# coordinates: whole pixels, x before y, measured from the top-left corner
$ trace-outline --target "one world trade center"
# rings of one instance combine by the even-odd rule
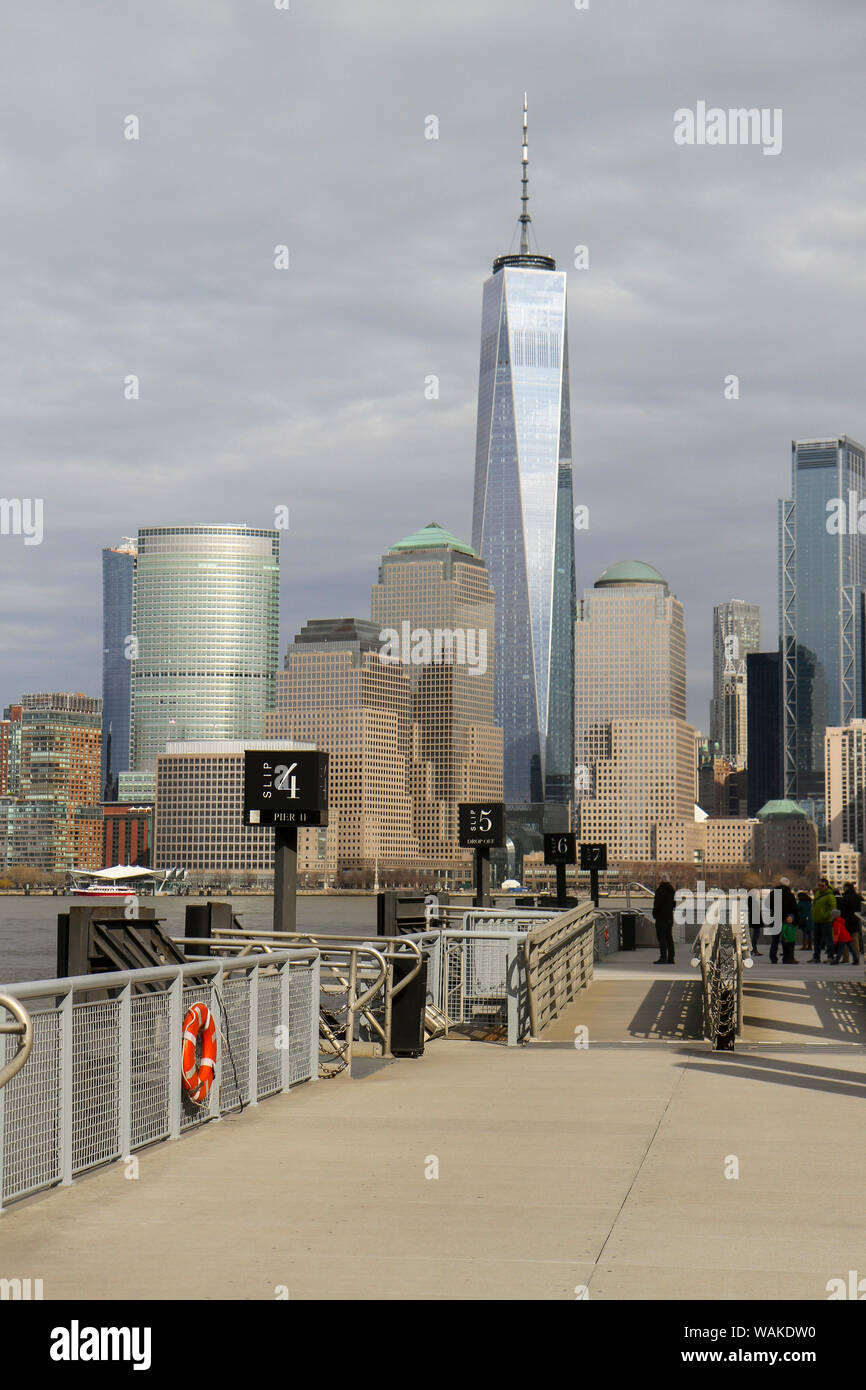
[[[566,276],[551,257],[529,250],[527,113],[523,100],[522,203],[519,252],[497,256],[483,294],[472,544],[486,563],[496,599],[495,638],[495,716],[504,733],[504,796],[507,803],[565,803],[572,798],[575,583],[571,440],[566,311]]]

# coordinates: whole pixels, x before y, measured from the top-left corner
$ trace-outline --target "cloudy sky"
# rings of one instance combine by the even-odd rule
[[[33,688],[101,690],[100,549],[145,524],[227,522],[273,525],[276,506],[291,508],[282,564],[282,643],[310,616],[366,615],[380,553],[430,519],[470,537],[481,293],[493,256],[515,245],[523,90],[530,101],[531,208],[538,246],[568,270],[576,501],[590,507],[590,530],[576,535],[579,592],[613,561],[632,556],[658,565],[687,609],[690,719],[706,730],[712,605],[733,596],[761,603],[764,646],[776,645],[776,498],[789,492],[791,438],[866,432],[862,301],[866,282],[866,174],[864,170],[866,11],[861,0],[593,0],[581,11],[569,0],[294,0],[282,11],[270,0],[45,0],[6,8],[1,60],[2,496],[45,499],[43,544],[0,535],[0,705]],[[773,158],[754,146],[676,146],[673,112],[698,104],[782,109],[783,151]],[[140,400],[124,400],[124,377],[140,377]],[[274,269],[275,245],[289,245],[290,270]],[[726,375],[739,376],[740,400],[725,400]],[[440,399],[424,399],[427,375],[440,377]],[[589,269],[572,268],[578,244],[589,246]],[[128,115],[139,118],[140,139],[123,138]],[[438,117],[439,139],[424,138],[429,115]]]

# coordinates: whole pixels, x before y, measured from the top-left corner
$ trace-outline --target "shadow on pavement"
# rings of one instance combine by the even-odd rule
[[[858,1074],[844,1069],[780,1059],[775,1057],[738,1053],[714,1053],[702,1059],[683,1061],[680,1065],[692,1070],[738,1076],[745,1079],[825,1092],[855,1098],[866,1099],[866,1073]]]

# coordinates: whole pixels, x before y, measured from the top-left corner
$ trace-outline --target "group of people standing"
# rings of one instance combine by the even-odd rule
[[[845,882],[841,894],[836,893],[826,877],[821,877],[814,898],[801,889],[795,896],[787,879],[782,879],[780,885],[782,897],[782,963],[793,963],[798,930],[801,936],[801,946],[812,951],[810,963],[820,963],[823,951],[829,964],[849,963],[858,965],[862,951],[862,925],[859,917],[864,900],[851,882]],[[772,963],[777,963],[780,935],[774,935],[768,957]],[[752,955],[762,954],[757,949],[758,927],[751,924]]]
[[[813,898],[805,889],[794,893],[787,878],[782,878],[776,890],[757,890],[749,895],[752,956],[761,956],[757,941],[762,928],[761,897],[766,891],[781,893],[781,931],[772,935],[768,954],[771,963],[778,963],[780,943],[783,964],[795,963],[798,932],[801,947],[812,951],[809,962],[820,963],[823,951],[829,964],[859,964],[862,950],[862,925],[859,917],[864,900],[851,882],[846,882],[837,896],[826,877],[821,877]],[[652,910],[660,952],[655,964],[674,964],[673,928],[676,891],[670,882],[662,880],[656,888]]]

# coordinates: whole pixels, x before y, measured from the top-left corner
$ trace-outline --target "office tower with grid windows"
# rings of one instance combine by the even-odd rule
[[[103,548],[102,555],[103,678],[102,683],[103,726],[101,785],[101,796],[106,801],[116,801],[118,797],[118,774],[130,767],[131,662],[132,649],[130,643],[133,630],[133,592],[135,565],[137,549],[134,540],[125,536],[120,546]]]
[[[528,152],[524,101],[522,204],[519,251],[497,257],[483,291],[472,544],[486,564],[496,600],[495,717],[504,737],[504,798],[512,806],[571,802],[573,774],[573,627],[575,608],[574,530],[566,293],[566,276],[551,257],[529,249]]]
[[[866,714],[864,699],[864,612],[866,605],[866,479],[863,446],[849,436],[792,441],[792,496],[779,502],[779,583],[782,703],[783,795],[805,806],[818,820],[823,841],[825,774],[825,732],[828,727],[841,727]]]
[[[265,711],[273,707],[275,673],[278,661],[279,585],[279,531],[236,525],[150,527],[139,530],[134,590],[133,631],[136,646],[132,669],[132,771],[153,772],[167,741],[262,737]]]
[[[583,775],[577,779],[576,798],[579,802],[594,792],[594,767],[608,745],[607,727],[614,719],[686,719],[685,634],[682,603],[672,595],[663,576],[652,566],[639,561],[625,561],[609,566],[579,602],[575,633],[575,760]]]
[[[575,757],[580,777],[576,779],[576,826],[583,840],[607,842],[609,856],[636,862],[656,858],[656,824],[673,819],[694,823],[695,731],[686,722],[685,635],[682,606],[657,568],[640,561],[624,561],[608,567],[579,603],[575,630]]]
[[[19,790],[20,774],[21,723],[22,711],[21,704],[6,706],[0,725],[0,796],[16,796]]]
[[[669,830],[672,821],[680,830],[681,862],[692,862],[697,841],[694,795],[694,729],[679,718],[614,719],[604,726],[604,742],[593,768],[594,795],[580,802],[580,839],[607,844],[609,864],[647,863],[659,859],[662,828]]]
[[[377,876],[381,883],[412,881],[419,868],[418,843],[414,833],[411,785],[412,728],[410,683],[406,667],[380,659],[379,628],[367,620],[347,618],[309,621],[287,648],[283,670],[276,673],[275,709],[265,715],[267,737],[309,740],[329,755],[329,822],[326,830],[308,835],[299,848],[299,870],[313,879],[336,887],[371,886]]]
[[[182,865],[194,880],[206,881],[216,876],[232,879],[240,875],[261,886],[271,886],[274,864],[274,834],[272,828],[246,825],[243,818],[245,751],[287,752],[312,749],[312,745],[283,739],[217,740],[170,740],[156,758],[156,801],[154,819],[154,867],[164,870]],[[302,843],[316,831],[303,828],[299,833],[299,858]]]
[[[494,720],[495,643],[494,598],[486,567],[475,551],[434,522],[396,544],[382,557],[378,583],[372,590],[372,618],[379,635],[383,660],[406,670],[411,687],[413,826],[423,863],[439,866],[443,886],[467,879],[472,853],[458,847],[457,807],[461,801],[502,800],[503,758],[502,732]]]
[[[856,718],[846,727],[828,727],[825,734],[826,819],[828,849],[839,852],[843,845],[852,846],[857,853],[866,853],[866,719]]]
[[[760,650],[760,608],[756,605],[735,598],[714,607],[712,635],[713,667],[713,691],[710,713],[710,741],[718,746],[719,755],[737,772],[746,766],[748,749],[747,714],[747,656]]]
[[[99,806],[102,716],[101,700],[80,693],[41,692],[21,696],[20,766],[17,805],[9,805],[6,820],[6,862],[26,864],[57,872],[74,868],[97,869],[102,867],[101,828],[82,815],[83,808]]]

